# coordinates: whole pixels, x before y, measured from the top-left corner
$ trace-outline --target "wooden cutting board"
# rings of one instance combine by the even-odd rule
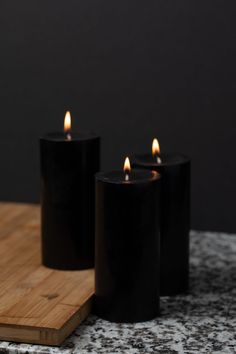
[[[86,318],[90,311],[92,299],[94,292],[94,270],[74,271],[58,271],[47,268],[41,265],[40,244],[40,211],[39,206],[10,203],[0,203],[0,340],[51,345],[60,345],[69,334]]]

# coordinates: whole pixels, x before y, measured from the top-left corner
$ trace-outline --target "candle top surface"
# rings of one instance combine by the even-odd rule
[[[82,141],[99,138],[99,136],[91,131],[81,130],[83,131],[73,132],[74,131],[68,132],[54,132],[45,134],[40,137],[40,139],[41,139],[54,142],[65,142]]]
[[[148,166],[152,167],[161,166],[165,166],[176,165],[186,163],[190,161],[190,159],[188,156],[181,154],[162,154],[155,156],[154,157],[151,153],[147,153],[145,154],[138,154],[133,156],[131,160],[133,164]],[[158,162],[157,163],[157,158],[158,157],[162,160]]]
[[[155,181],[160,179],[161,178],[160,174],[154,171],[141,170],[137,169],[133,169],[128,173],[123,172],[125,171],[120,170],[118,171],[100,172],[96,174],[96,178],[97,180],[109,183],[118,184],[134,184],[145,183]],[[128,176],[129,180],[125,180],[126,176]]]

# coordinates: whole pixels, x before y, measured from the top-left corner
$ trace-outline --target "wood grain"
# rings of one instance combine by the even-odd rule
[[[92,298],[94,293],[94,270],[72,271],[59,271],[50,269],[41,265],[40,246],[40,211],[39,206],[13,203],[0,203],[0,340],[52,345],[60,345],[64,340],[88,315],[91,309]]]

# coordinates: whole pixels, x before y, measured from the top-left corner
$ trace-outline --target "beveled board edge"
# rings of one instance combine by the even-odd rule
[[[80,323],[86,319],[91,311],[93,298],[93,294],[71,317],[60,329],[45,328],[25,326],[23,325],[19,326],[0,323],[0,340],[6,341],[10,341],[23,343],[38,344],[52,346],[60,346],[64,341],[76,328]]]

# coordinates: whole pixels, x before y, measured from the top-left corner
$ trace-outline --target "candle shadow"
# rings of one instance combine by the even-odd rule
[[[235,300],[236,296],[236,264],[229,261],[224,263],[221,267],[191,267],[190,284],[189,293],[171,297],[161,297],[161,316],[170,317],[177,317],[177,318],[185,316],[192,317],[196,316],[201,317],[210,317],[221,316],[227,318],[236,316],[236,304]]]

